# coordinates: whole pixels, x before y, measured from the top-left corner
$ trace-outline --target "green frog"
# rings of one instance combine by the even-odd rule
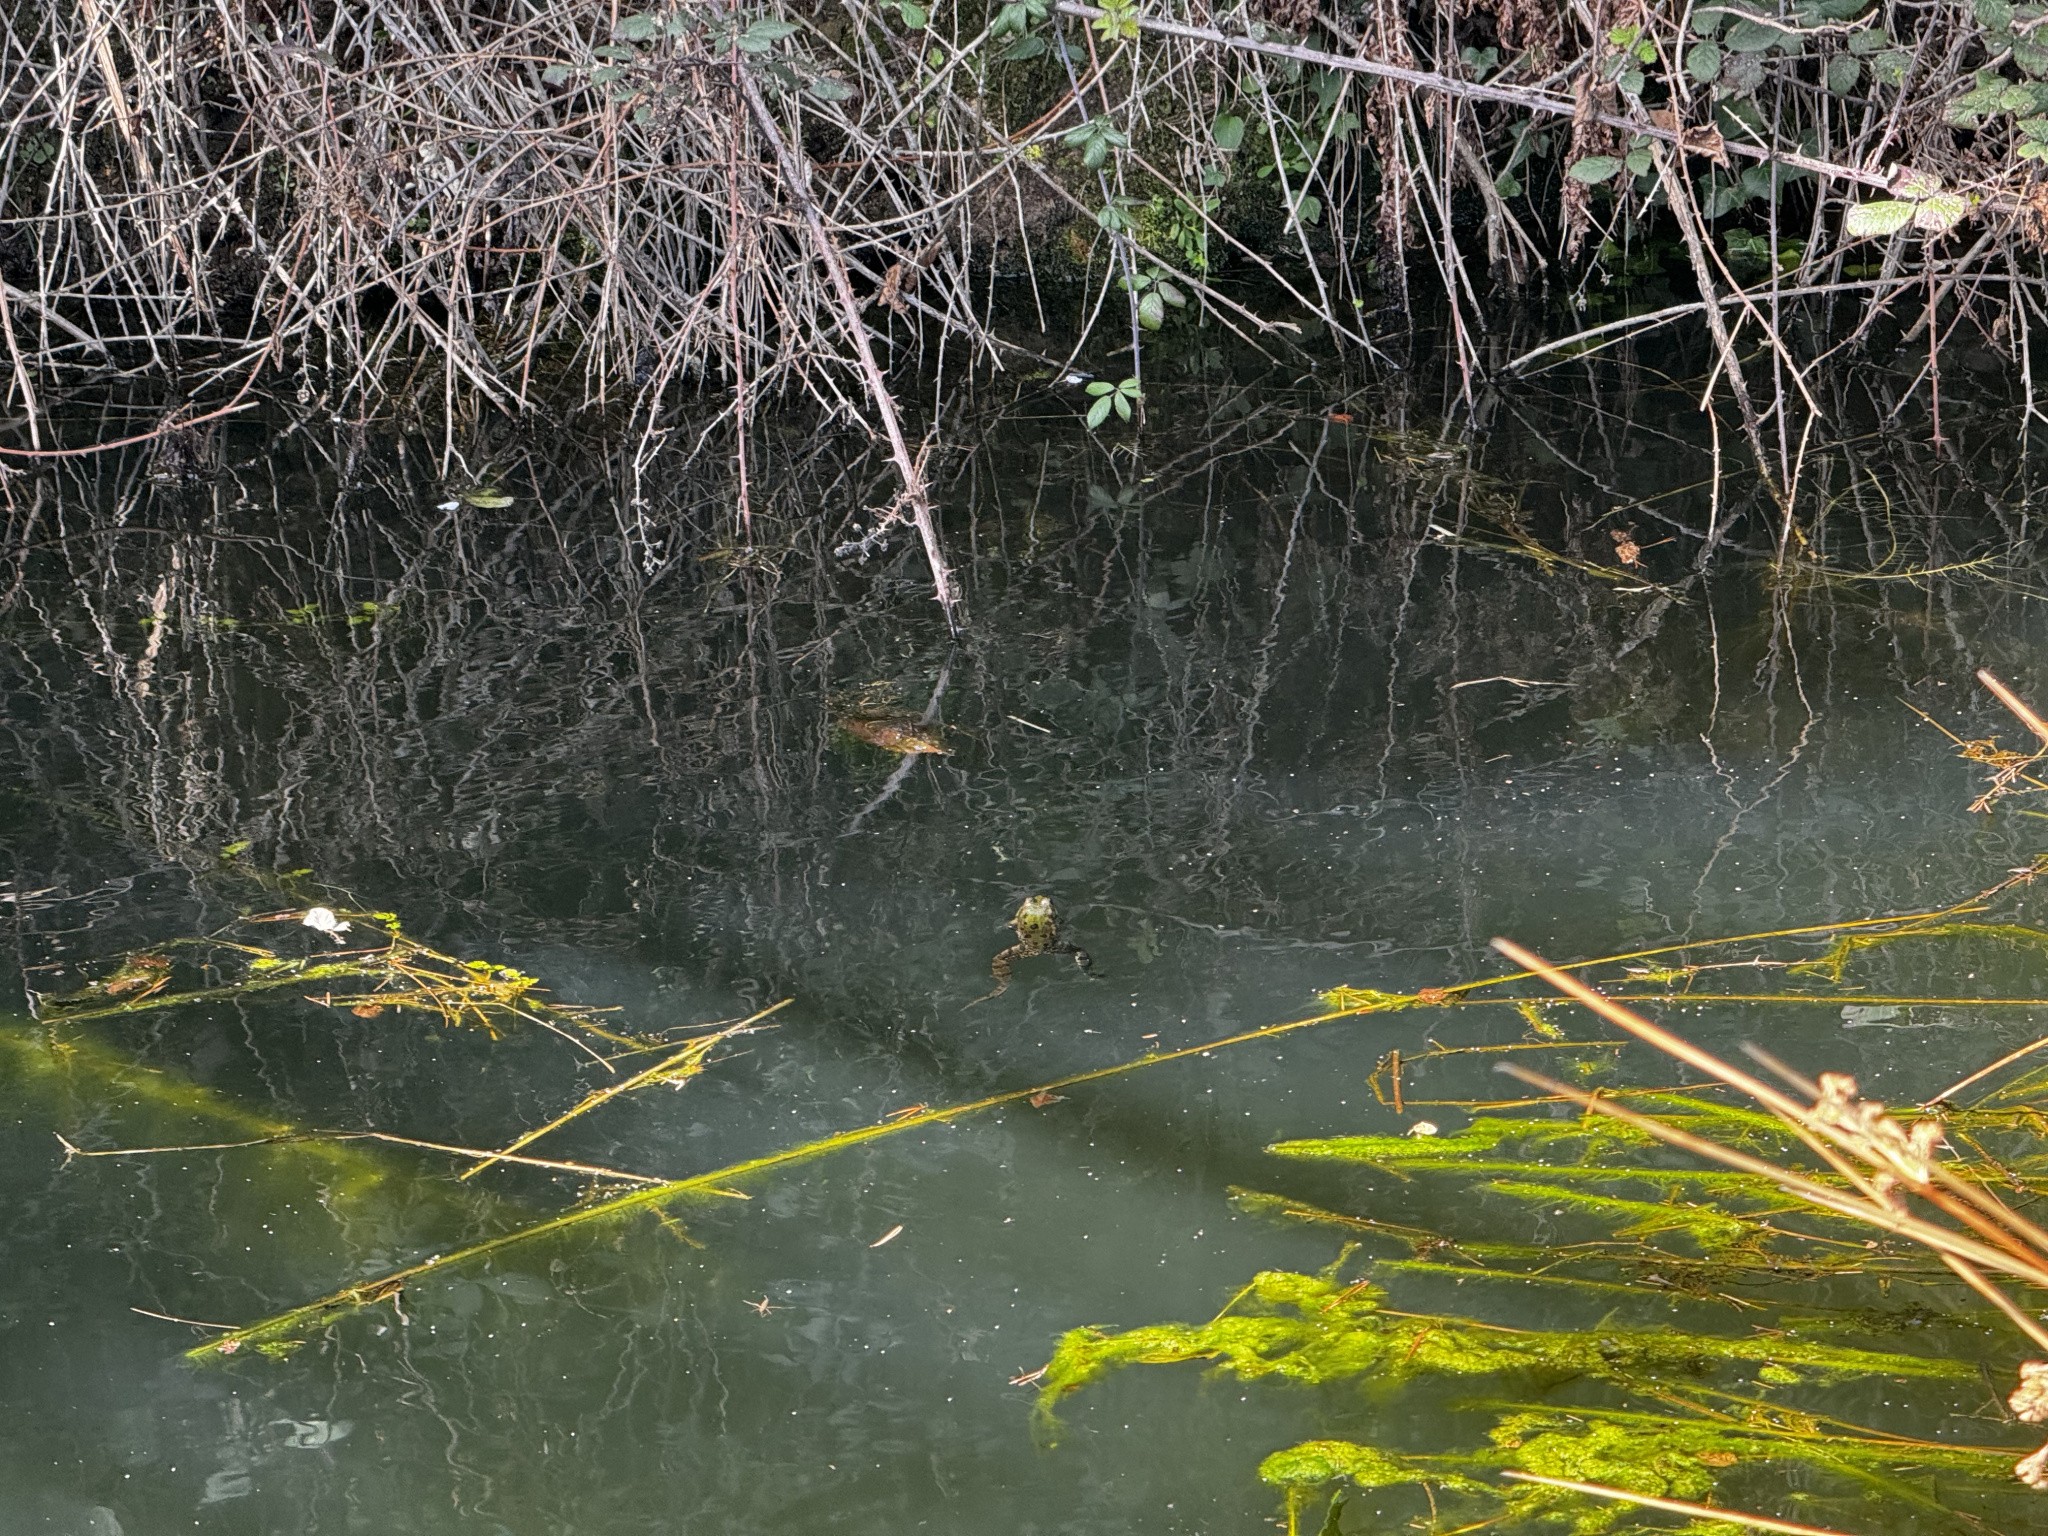
[[[1060,938],[1058,923],[1050,896],[1035,894],[1024,899],[1009,923],[1020,941],[996,955],[991,962],[991,973],[997,984],[993,991],[967,1005],[989,1000],[1002,994],[1011,984],[1014,961],[1052,954],[1071,954],[1080,970],[1091,978],[1095,977],[1091,958],[1087,951]]]

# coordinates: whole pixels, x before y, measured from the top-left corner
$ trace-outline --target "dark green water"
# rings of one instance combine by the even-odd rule
[[[2039,846],[2035,821],[1967,812],[1981,779],[1908,704],[1973,738],[2011,729],[1969,683],[1979,665],[2048,700],[2026,460],[2005,411],[1951,405],[1952,458],[1875,435],[1820,459],[1832,580],[1772,577],[1769,527],[1742,522],[1702,576],[1706,454],[1685,394],[1605,377],[1496,403],[1476,439],[1449,434],[1426,411],[1306,381],[1159,386],[1149,435],[1109,452],[1050,394],[983,411],[942,473],[947,527],[973,611],[951,642],[902,547],[862,566],[827,553],[889,493],[881,467],[797,436],[763,441],[754,469],[760,555],[689,529],[730,493],[722,472],[667,469],[635,482],[622,459],[529,431],[478,432],[444,471],[435,441],[237,424],[199,480],[152,480],[148,459],[98,460],[12,480],[0,721],[11,762],[0,807],[13,997],[75,985],[95,959],[322,894],[390,912],[440,947],[515,964],[638,1031],[674,1030],[796,1000],[699,1081],[617,1102],[548,1141],[553,1154],[675,1177],[878,1120],[1311,1013],[1334,984],[1407,990],[1489,973],[1496,932],[1564,957],[1938,904],[1991,884]],[[1058,1442],[1032,1427],[1030,1373],[1067,1327],[1208,1317],[1259,1268],[1321,1268],[1339,1239],[1238,1214],[1227,1192],[1246,1185],[1405,1219],[1481,1220],[1266,1156],[1273,1139],[1405,1126],[1365,1081],[1386,1050],[1519,1037],[1506,1008],[1351,1019],[878,1142],[748,1183],[743,1201],[536,1244],[342,1321],[292,1359],[188,1368],[185,1318],[240,1323],[569,1205],[579,1186],[529,1169],[457,1186],[445,1161],[391,1147],[248,1149],[66,1164],[59,1146],[237,1140],[232,1108],[276,1121],[497,1146],[602,1081],[553,1036],[435,1029],[409,1013],[367,1020],[291,996],[78,1025],[57,1068],[0,1077],[0,1533],[174,1533],[1213,1532],[1266,1529],[1278,1502],[1254,1474],[1269,1451],[1323,1433],[1416,1447],[1470,1435],[1448,1400],[1203,1380],[1193,1366],[1127,1373],[1067,1403]],[[1956,1007],[1850,1029],[1838,1009],[1686,1018],[1710,1042],[1749,1037],[1907,1100],[2033,1036],[2039,1011]],[[1810,1396],[1806,1405],[2026,1449],[1990,1412],[2018,1352],[1986,1341],[1987,1385],[1906,1404],[1883,1382]],[[832,711],[867,689],[944,723],[951,754],[899,764],[834,737]],[[978,1007],[1012,908],[1046,891],[1102,976],[1041,959]],[[1597,1318],[1572,1299],[1408,1281],[1395,1299],[1523,1325]],[[2027,990],[2032,959],[1999,950],[1872,971],[1969,995]],[[511,507],[444,505],[479,482],[510,492]],[[1645,546],[1639,571],[1613,573],[1615,529]],[[1378,1529],[1366,1495],[1345,1529]]]

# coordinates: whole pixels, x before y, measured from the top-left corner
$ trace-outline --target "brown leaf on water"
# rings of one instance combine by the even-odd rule
[[[1033,1108],[1044,1108],[1051,1104],[1063,1101],[1064,1096],[1045,1091],[1041,1091],[1031,1094],[1027,1101]]]
[[[129,958],[115,974],[99,985],[98,991],[108,997],[149,996],[165,987],[170,979],[171,961],[165,956],[154,954],[139,954]]]
[[[883,750],[903,755],[923,754],[946,755],[947,750],[934,733],[915,720],[902,718],[846,717],[838,721],[839,727],[855,739]]]

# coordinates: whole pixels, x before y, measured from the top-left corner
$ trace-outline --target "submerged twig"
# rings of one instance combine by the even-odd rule
[[[654,1065],[619,1082],[589,1094],[574,1107],[550,1121],[521,1135],[496,1154],[490,1154],[458,1177],[467,1180],[528,1145],[613,1098],[651,1082],[664,1080],[676,1083],[702,1073],[710,1052],[723,1042],[749,1032],[756,1024],[787,1006],[793,999],[785,998],[735,1024],[696,1039]]]
[[[66,1163],[76,1158],[122,1158],[247,1149],[255,1147],[311,1142],[373,1141],[490,1162],[498,1161],[642,1185],[662,1184],[660,1178],[571,1160],[545,1159],[515,1155],[507,1151],[489,1151],[377,1131],[292,1130],[255,1138],[233,1141],[99,1149],[82,1149],[60,1134],[56,1138],[64,1149]]]
[[[1632,1503],[1647,1508],[1714,1521],[1738,1524],[1791,1536],[1845,1536],[1839,1531],[1680,1500],[1648,1495],[1602,1485],[1506,1469],[1500,1474],[1505,1479],[1557,1488],[1593,1497]]]

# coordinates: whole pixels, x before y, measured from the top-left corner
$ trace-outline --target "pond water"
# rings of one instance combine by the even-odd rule
[[[792,428],[757,445],[754,547],[691,527],[730,504],[722,471],[634,472],[629,453],[499,425],[460,440],[245,418],[220,432],[200,473],[173,482],[147,456],[90,460],[13,479],[0,714],[14,762],[0,806],[12,972],[0,1097],[0,1533],[1219,1532],[1276,1520],[1260,1459],[1318,1434],[1419,1446],[1472,1438],[1452,1397],[1201,1378],[1197,1365],[1123,1372],[1036,1421],[1030,1376],[1065,1329],[1210,1317],[1258,1270],[1331,1264],[1343,1235],[1245,1214],[1230,1192],[1255,1188],[1403,1220],[1529,1236],[1514,1205],[1276,1160],[1275,1139],[1411,1127],[1368,1081],[1388,1051],[1521,1038],[1512,1008],[1426,1009],[1334,1021],[908,1130],[735,1183],[739,1195],[531,1240],[337,1319],[291,1357],[186,1364],[198,1322],[240,1324],[570,1207],[587,1193],[576,1176],[503,1166],[461,1183],[443,1155],[359,1140],[68,1160],[58,1136],[84,1149],[246,1141],[292,1125],[498,1147],[608,1080],[587,1055],[545,1031],[447,1027],[413,1011],[361,1017],[305,988],[43,1028],[25,997],[80,986],[108,956],[205,933],[312,955],[321,934],[237,918],[312,904],[389,911],[431,945],[516,966],[623,1031],[678,1031],[794,1000],[683,1088],[646,1088],[566,1125],[535,1153],[678,1178],[849,1129],[1303,1017],[1336,985],[1410,991],[1497,972],[1495,933],[1564,958],[1941,905],[1998,882],[2039,844],[2024,812],[1970,813],[1983,778],[1916,710],[1970,739],[2015,731],[1970,680],[1981,665],[2048,700],[2048,627],[2026,513],[2032,470],[2005,406],[1947,402],[1948,457],[1874,431],[1815,460],[1828,515],[1804,575],[1773,574],[1769,519],[1740,519],[1702,574],[1710,445],[1685,391],[1615,370],[1522,387],[1463,433],[1379,385],[1193,372],[1157,383],[1146,434],[1092,440],[1054,387],[960,407],[940,497],[972,617],[951,639],[907,547],[832,557],[889,495],[883,466]],[[1751,1037],[1901,1101],[1926,1094],[2041,1030],[2033,1007],[1842,1010],[1840,1003],[1762,1015],[1706,1005],[1678,1017],[1711,1044]],[[1992,1413],[2017,1352],[1985,1335],[1986,1384],[1909,1403],[1882,1381],[1798,1400],[1924,1432],[2027,1446]],[[2032,955],[1990,946],[1870,960],[1864,979],[1974,997],[2028,992]],[[1390,1278],[1397,1303],[1517,1324],[1597,1321],[1582,1297]],[[1048,955],[983,1002],[1013,908],[1045,892],[1098,975]],[[834,718],[886,706],[942,728],[947,754],[899,759],[835,732]],[[1942,1528],[1926,1513],[1844,1504],[1857,1530]],[[1364,1494],[1344,1528],[1374,1530],[1421,1507]],[[1659,1298],[1637,1318],[1744,1328]]]

